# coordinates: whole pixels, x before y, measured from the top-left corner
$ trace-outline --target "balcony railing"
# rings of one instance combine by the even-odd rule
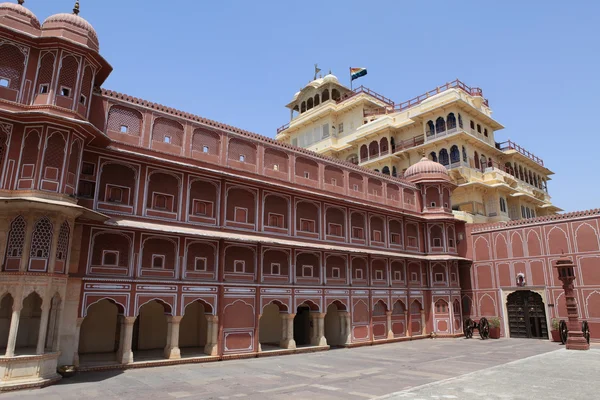
[[[388,107],[383,107],[364,111],[364,116],[380,115],[385,114],[399,112],[413,107],[419,104],[425,100],[433,96],[448,90],[451,89],[459,89],[472,96],[481,97],[483,98],[483,94],[482,89],[469,86],[457,79],[457,80],[452,81],[416,97],[398,104],[392,105]],[[487,99],[483,99],[485,105],[489,107],[489,103]]]
[[[541,159],[517,144],[509,140],[509,141],[498,143],[496,145],[497,148],[503,151],[510,150],[514,150],[526,157],[535,162],[541,166],[544,166],[544,161]]]

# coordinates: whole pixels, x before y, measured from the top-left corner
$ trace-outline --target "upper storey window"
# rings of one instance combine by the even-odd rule
[[[39,93],[42,94],[47,94],[49,91],[49,85],[47,84],[41,84],[40,87]]]
[[[111,107],[108,115],[107,130],[115,132],[137,136],[139,136],[141,132],[142,122],[142,115],[136,110],[115,105]]]
[[[167,143],[172,144],[176,146],[181,146],[183,141],[183,126],[175,121],[163,118],[159,118],[155,120],[152,135],[153,141]]]
[[[4,78],[0,78],[0,86],[3,87],[9,87],[10,81],[9,79]]]
[[[61,87],[60,91],[60,95],[66,97],[70,97],[71,91],[71,89],[67,87]]]
[[[0,86],[16,91],[20,90],[25,64],[25,55],[19,48],[4,41],[0,45]],[[14,100],[13,96],[10,100]]]

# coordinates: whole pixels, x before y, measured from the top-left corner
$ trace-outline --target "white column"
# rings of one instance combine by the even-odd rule
[[[409,325],[409,316],[408,311],[405,310],[404,312],[405,326],[405,336],[407,337],[411,336],[411,328]]]
[[[74,346],[73,365],[76,367],[80,366],[79,353],[80,331],[82,323],[84,320],[84,318],[77,318],[76,321],[75,339]]]
[[[426,335],[426,323],[425,310],[422,310],[420,311],[421,315],[421,322],[422,328],[421,333],[422,335]]]
[[[318,346],[326,346],[327,342],[324,333],[324,321],[325,313],[311,313],[312,323],[313,321],[312,328],[313,335],[311,335],[311,345]]]
[[[123,331],[122,339],[122,350],[118,361],[122,364],[128,364],[134,361],[132,349],[133,331],[134,324],[136,320],[136,317],[123,317],[122,327]]]
[[[386,311],[387,323],[387,339],[392,339],[394,338],[394,334],[392,328],[392,311]]]
[[[206,316],[208,322],[207,331],[207,339],[206,344],[204,349],[204,353],[211,356],[216,356],[218,351],[218,316],[210,315]]]
[[[5,356],[8,357],[13,357],[15,353],[16,342],[17,338],[19,322],[20,318],[20,314],[22,306],[20,301],[15,300],[15,302],[13,305],[13,309],[9,331],[6,351]]]
[[[280,343],[280,347],[287,349],[296,349],[296,344],[293,335],[293,322],[296,314],[281,314],[282,322],[282,340]]]
[[[340,318],[341,328],[341,335],[340,340],[343,345],[347,345],[351,343],[351,328],[350,313],[346,311],[337,311]]]
[[[179,339],[180,324],[182,317],[180,316],[168,316],[167,319],[168,327],[167,338],[167,342],[166,346],[164,350],[164,354],[165,358],[172,359],[177,359],[181,358],[179,346],[178,347]]]
[[[39,325],[37,346],[36,349],[36,354],[39,355],[44,354],[48,324],[48,320],[50,313],[51,303],[51,299],[44,299],[42,306],[42,312]]]

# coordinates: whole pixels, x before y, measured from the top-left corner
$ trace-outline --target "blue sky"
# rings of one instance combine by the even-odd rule
[[[289,112],[284,107],[295,92],[312,79],[314,62],[326,73],[330,69],[347,85],[349,67],[368,67],[369,74],[357,81],[399,103],[457,78],[472,86],[481,87],[489,100],[495,117],[506,128],[496,133],[496,141],[511,139],[542,158],[555,175],[549,183],[549,190],[555,204],[569,211],[600,207],[600,186],[588,171],[595,170],[600,144],[600,121],[594,123],[600,103],[600,35],[596,18],[600,13],[600,3],[592,1],[523,0],[519,1],[393,1],[298,1],[82,0],[81,13],[98,31],[103,56],[113,65],[114,70],[105,87],[190,112],[272,137],[277,127],[289,121]],[[71,11],[74,0],[27,0],[26,5],[42,20],[54,13]]]

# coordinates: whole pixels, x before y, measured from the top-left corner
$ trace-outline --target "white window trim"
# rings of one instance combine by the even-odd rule
[[[245,273],[245,261],[243,260],[235,260],[234,263],[234,273]],[[242,271],[238,271],[238,266],[241,265],[241,267]]]
[[[199,272],[206,272],[207,270],[207,258],[205,257],[195,257],[194,262],[194,271]],[[203,262],[204,267],[201,269],[198,268],[198,261],[202,260]]]
[[[271,220],[271,216],[274,216],[281,217],[282,223],[282,225],[285,225],[285,216],[282,214],[277,213],[273,213],[269,212],[268,215],[268,221],[267,221],[269,225],[267,226],[271,227],[280,228],[284,228],[284,226],[274,226],[270,224]]]
[[[303,232],[315,233],[315,229],[314,229],[311,231],[307,231],[302,229],[305,221],[307,222],[311,222],[314,228],[316,228],[316,224],[315,220],[300,218],[300,231]]]
[[[302,265],[302,277],[314,277],[313,274],[314,270],[312,265]],[[307,276],[306,271],[310,271],[310,275],[308,275]]]
[[[38,94],[49,94],[49,84],[40,84],[38,90]],[[45,88],[46,91],[44,92],[42,92],[42,88]]]
[[[279,171],[279,165],[277,164],[273,164],[273,168],[271,168],[275,171]]]
[[[126,196],[126,191],[130,191],[130,188],[125,186],[108,184],[105,187],[105,200],[106,202],[110,202],[122,204],[128,204],[129,202],[129,194],[128,192]],[[111,201],[111,196],[110,196],[112,187],[113,188],[117,188],[122,190],[122,192],[121,201]],[[127,197],[128,198],[123,201],[123,197]]]
[[[305,179],[310,179],[310,173],[308,171],[304,171],[304,175],[303,173]]]
[[[168,199],[170,198],[174,200],[174,196],[166,193],[156,192],[152,192],[152,209],[154,210],[172,212],[172,210],[173,209],[169,210],[168,203]],[[157,208],[155,203],[157,195],[164,196],[167,201],[165,203],[165,208]],[[172,205],[174,205],[174,201],[173,202],[172,200]]]
[[[337,186],[337,179],[335,178],[331,178],[331,182],[330,184],[334,186]]]
[[[203,153],[208,154],[210,149],[209,150],[209,146],[205,145],[203,145],[202,150]]]
[[[72,98],[73,91],[70,87],[66,86],[60,86],[59,93],[58,91],[58,96],[69,98]],[[62,94],[65,89],[69,91],[69,95],[67,96],[66,96]]]
[[[390,236],[390,240],[392,244],[400,245],[401,243],[401,235],[398,233],[391,233]],[[399,239],[396,242],[394,239],[395,237]]]
[[[418,273],[416,272],[411,272],[411,282],[418,282]]]
[[[80,94],[79,104],[81,104],[85,106],[87,105],[87,96],[83,95],[85,94]],[[83,98],[83,102],[81,101]]]
[[[402,281],[402,272],[397,270],[395,271],[394,272],[394,280],[397,281]]]
[[[382,280],[384,279],[383,276],[384,275],[382,270],[375,270],[375,280]]]
[[[380,243],[384,242],[383,241],[383,236],[381,231],[377,230],[373,230],[373,237],[372,241]],[[379,240],[376,240],[376,235],[379,234]]]
[[[341,224],[333,223],[328,223],[328,235],[338,237],[342,237],[344,236],[343,227]],[[332,233],[332,227],[339,227],[340,234],[338,235]]]
[[[163,142],[168,144],[172,144],[171,140],[171,136],[167,135],[166,134],[163,138]]]
[[[239,162],[246,162],[245,159],[245,155],[241,154],[239,156]]]
[[[165,264],[166,258],[165,260],[165,255],[161,255],[153,254],[152,256],[152,260],[151,269],[165,269]],[[154,266],[154,260],[156,259],[162,259],[162,267],[160,268]]]
[[[439,272],[434,274],[434,282],[444,282],[444,274]]]
[[[212,217],[212,212],[214,203],[213,202],[199,199],[194,199],[192,204],[193,208],[193,215],[197,216],[201,216]],[[198,204],[201,203],[205,205],[205,211],[210,205],[211,211],[211,216],[207,213],[203,214],[200,214],[196,212],[196,205]]]
[[[242,207],[236,207],[238,206],[234,207],[234,222],[241,223],[248,223],[248,220],[249,212],[248,208]],[[238,210],[245,210],[245,215],[246,217],[244,222],[237,221],[237,216]]]
[[[338,267],[332,267],[332,278],[337,279],[339,279],[341,276],[341,269]]]
[[[0,82],[5,81],[6,81],[6,85],[1,85],[0,83],[0,87],[4,87],[8,88],[10,87],[11,79],[6,77],[0,77]]]
[[[110,250],[103,250],[102,253],[102,259],[101,264],[102,266],[113,267],[117,267],[119,264],[120,251]],[[105,264],[104,259],[105,261],[105,255],[108,254],[115,254],[116,256],[116,260],[115,264]]]
[[[277,276],[281,275],[281,267],[280,263],[271,263],[270,268],[270,275],[277,275]],[[277,271],[277,273],[274,272],[275,268]]]
[[[363,270],[360,268],[359,268],[355,270],[355,274],[356,278],[354,278],[358,280],[362,280],[364,279]]]

